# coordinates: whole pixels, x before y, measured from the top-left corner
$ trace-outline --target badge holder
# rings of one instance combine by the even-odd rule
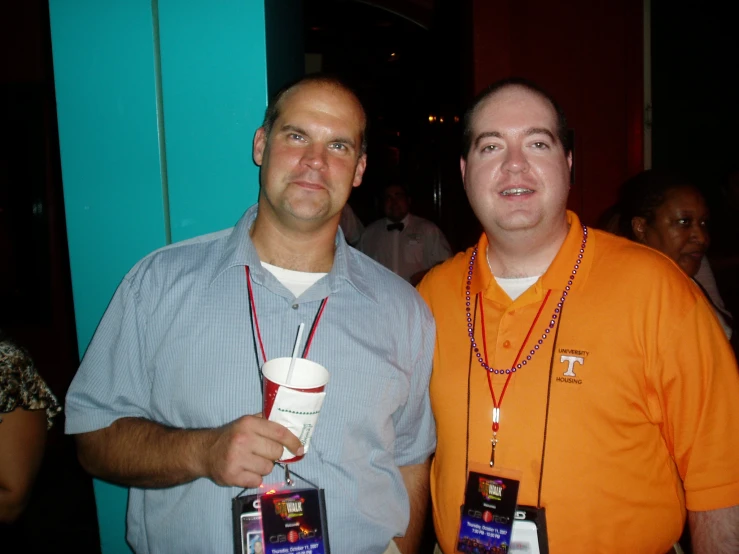
[[[280,485],[275,485],[270,488],[261,486],[258,493],[243,495],[246,489],[232,500],[234,554],[330,554],[324,491],[293,472],[291,478],[286,471],[286,482]],[[295,487],[295,477],[307,483],[308,487]]]
[[[548,543],[545,510],[527,506],[518,506],[517,500],[522,472],[500,468],[491,469],[487,464],[471,463],[469,469],[461,515],[460,529],[457,538],[456,552],[465,553],[509,553],[548,554]]]
[[[511,544],[512,530],[516,509],[521,472],[498,468],[494,470],[481,464],[470,464],[461,514],[461,521],[457,540],[456,551],[461,553],[498,552],[507,552]]]
[[[516,509],[509,552],[513,553],[518,552],[530,554],[549,554],[548,545],[548,539],[546,521],[546,513],[545,508],[538,508],[530,506],[519,505]]]

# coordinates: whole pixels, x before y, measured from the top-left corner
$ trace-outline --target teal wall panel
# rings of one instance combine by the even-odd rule
[[[221,0],[214,2],[199,0],[159,0],[159,34],[161,58],[163,101],[172,239],[176,241],[232,226],[248,206],[256,202],[258,190],[258,172],[251,155],[253,136],[262,119],[267,100],[264,12],[263,2],[236,0]]]
[[[151,5],[148,0],[67,1],[50,0],[50,11],[60,147],[74,299],[80,352],[84,352],[100,317],[123,274],[144,254],[164,244],[165,233],[156,111],[155,79],[152,37]]]
[[[257,201],[258,173],[251,160],[251,140],[266,105],[267,85],[263,2],[251,0],[210,2],[203,0],[49,0],[63,183],[79,351],[83,353],[119,281],[135,262],[149,252],[170,242],[233,225],[247,206]],[[103,554],[130,554],[125,541],[126,489],[95,480],[95,488]]]
[[[165,244],[167,234],[159,149],[151,3],[146,0],[83,1],[49,0],[60,147],[72,282],[79,351],[84,352],[101,316],[122,276],[144,254]],[[127,489],[95,480],[95,491],[102,550],[107,554],[127,554],[131,552],[125,542],[125,515]]]

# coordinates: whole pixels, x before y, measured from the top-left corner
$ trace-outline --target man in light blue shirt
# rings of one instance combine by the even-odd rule
[[[308,358],[326,367],[331,375],[322,412],[304,459],[292,466],[297,474],[325,489],[330,540],[335,553],[416,552],[425,516],[428,491],[428,460],[435,447],[435,429],[427,392],[435,334],[433,321],[423,301],[406,282],[347,245],[338,229],[340,214],[353,186],[359,186],[365,167],[365,113],[355,96],[336,80],[313,76],[287,88],[274,99],[254,140],[254,161],[261,167],[259,200],[232,229],[166,247],[141,260],[122,281],[94,337],[67,396],[67,433],[75,434],[82,465],[95,476],[130,487],[127,540],[138,553],[232,551],[231,500],[243,488],[282,482],[284,474],[273,466],[284,448],[302,455],[302,444],[285,428],[263,418],[259,368],[263,360],[290,355],[299,323],[310,326],[324,302]]]

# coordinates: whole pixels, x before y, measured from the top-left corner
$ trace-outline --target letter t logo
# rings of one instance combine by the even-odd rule
[[[580,357],[572,356],[568,356],[562,355],[560,359],[561,363],[562,362],[568,361],[568,368],[566,372],[564,372],[564,376],[573,377],[577,377],[573,370],[574,366],[576,362],[583,365],[584,359]]]

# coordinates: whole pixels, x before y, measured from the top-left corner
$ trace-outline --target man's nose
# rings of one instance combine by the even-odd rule
[[[506,151],[506,155],[504,163],[504,170],[515,173],[527,171],[529,167],[528,161],[521,147],[517,146],[509,146]]]
[[[325,166],[327,161],[327,151],[321,146],[323,145],[313,143],[307,146],[304,152],[302,159],[303,163],[314,169],[319,169]]]

